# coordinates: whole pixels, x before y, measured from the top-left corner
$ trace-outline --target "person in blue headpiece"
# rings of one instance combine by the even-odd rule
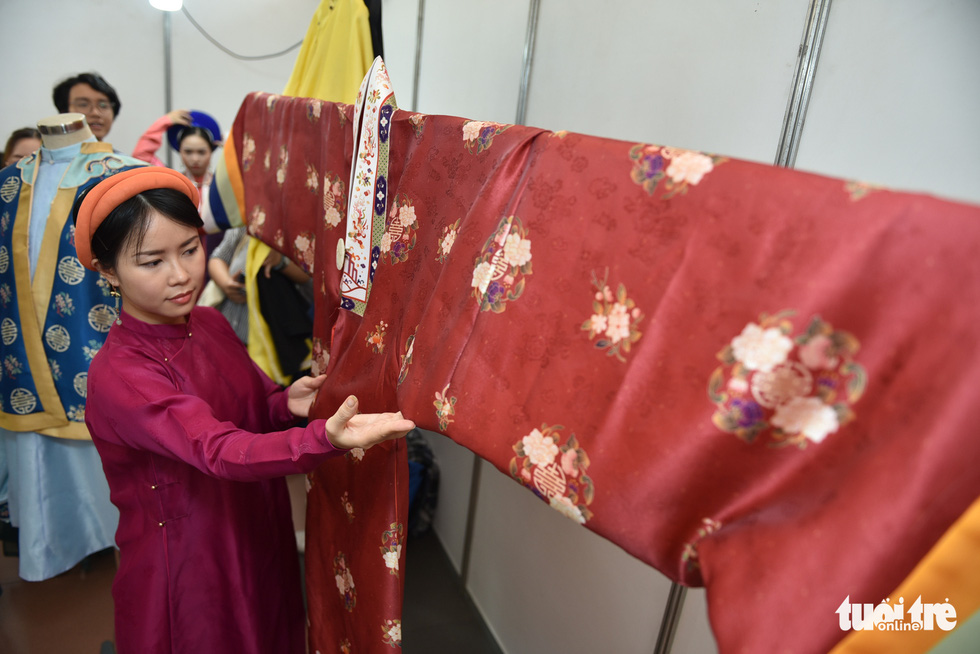
[[[194,182],[201,195],[202,204],[207,202],[207,190],[210,186],[213,173],[211,162],[213,152],[221,145],[222,139],[221,129],[216,120],[206,112],[178,109],[167,113],[152,124],[140,138],[133,152],[133,157],[157,166],[164,166],[163,162],[155,154],[161,146],[164,132],[171,148],[179,153],[182,167],[177,169]]]

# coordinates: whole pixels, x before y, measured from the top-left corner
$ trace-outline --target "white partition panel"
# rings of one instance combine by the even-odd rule
[[[685,598],[670,654],[711,654],[718,651],[717,646],[707,620],[707,603],[705,590],[701,588],[691,588],[686,591]]]
[[[413,94],[417,38],[417,28],[420,0],[385,0],[382,5],[384,59],[399,108],[409,110],[413,109],[415,101]]]
[[[465,532],[470,499],[471,477],[475,455],[469,450],[439,433],[421,430],[432,450],[439,468],[440,482],[437,507],[434,518],[433,528],[457,571],[461,571],[464,549]]]
[[[533,652],[645,654],[653,653],[670,583],[660,573],[554,510],[509,477],[487,464],[481,474],[468,589],[505,653],[518,654]]]
[[[456,0],[425,0],[425,20],[417,110],[426,113],[452,115],[476,119],[512,123],[515,119],[528,10],[527,0],[470,0],[463,2]]]
[[[542,0],[528,103],[527,124],[555,130],[562,129],[606,137],[670,145],[770,163],[774,161],[808,5],[806,0],[769,0],[750,2],[731,2],[723,0],[689,0],[682,2],[639,0],[599,3],[582,0]]]
[[[930,3],[919,0],[853,0],[833,3],[797,159],[796,168],[886,185],[901,190],[924,191],[955,199],[980,203],[980,3],[975,0],[938,0]]]

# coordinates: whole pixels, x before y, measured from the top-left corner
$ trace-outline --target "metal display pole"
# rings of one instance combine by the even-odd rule
[[[172,109],[172,64],[171,59],[172,29],[171,12],[163,10],[164,55],[165,113],[169,113]],[[165,147],[165,161],[167,168],[172,167],[172,155],[170,147]]]
[[[418,5],[417,31],[415,61],[412,102],[413,111],[418,111],[418,100],[422,43],[424,18],[424,13],[425,0],[419,0]]]
[[[809,7],[794,77],[793,90],[789,99],[785,115],[775,161],[776,165],[791,168],[795,166],[795,162],[805,120],[810,95],[831,5],[831,0],[811,0]]]
[[[531,0],[529,7],[529,16],[524,48],[522,69],[518,102],[515,124],[525,125],[527,105],[527,99],[531,70],[533,62],[533,52],[540,4],[540,0]]]
[[[678,627],[681,612],[686,596],[687,588],[672,581],[668,596],[667,602],[664,612],[654,654],[670,654],[675,634]]]

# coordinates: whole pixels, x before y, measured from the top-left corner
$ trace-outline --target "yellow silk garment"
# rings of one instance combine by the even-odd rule
[[[362,0],[322,0],[314,14],[283,94],[351,104],[355,101],[359,87],[374,58],[367,7]],[[283,374],[268,325],[262,316],[258,302],[249,302],[249,335],[248,350],[251,357],[272,379],[281,384],[287,384],[292,381]],[[249,297],[258,297],[256,275],[262,274],[261,267],[272,248],[256,239],[250,239],[246,267],[246,291]]]

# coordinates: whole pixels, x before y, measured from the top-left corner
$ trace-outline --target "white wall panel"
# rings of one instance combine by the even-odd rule
[[[469,506],[472,471],[475,456],[471,451],[440,434],[421,429],[432,450],[440,471],[440,483],[437,509],[435,513],[433,528],[457,571],[461,570],[464,549],[465,531]]]
[[[565,654],[591,654],[605,652],[648,654],[654,650],[670,582],[658,572],[548,506],[509,477],[486,463],[482,469],[468,589],[504,651],[513,654],[532,652],[561,652]]]
[[[951,198],[980,202],[980,77],[980,3],[975,0],[852,0],[832,5],[796,164],[796,168],[891,186],[900,190],[924,191]]]
[[[512,123],[515,119],[528,11],[527,0],[470,0],[463,2],[456,0],[425,0],[425,20],[417,110],[425,113],[454,115],[467,118]],[[404,83],[393,80],[397,90]],[[416,29],[414,21],[409,28]]]
[[[554,130],[562,129],[618,139],[642,141],[706,151],[769,163],[774,161],[807,8],[807,0],[736,2],[725,0],[689,0],[681,3],[664,0],[626,0],[603,4],[581,0],[542,0],[528,103],[527,124]]]

